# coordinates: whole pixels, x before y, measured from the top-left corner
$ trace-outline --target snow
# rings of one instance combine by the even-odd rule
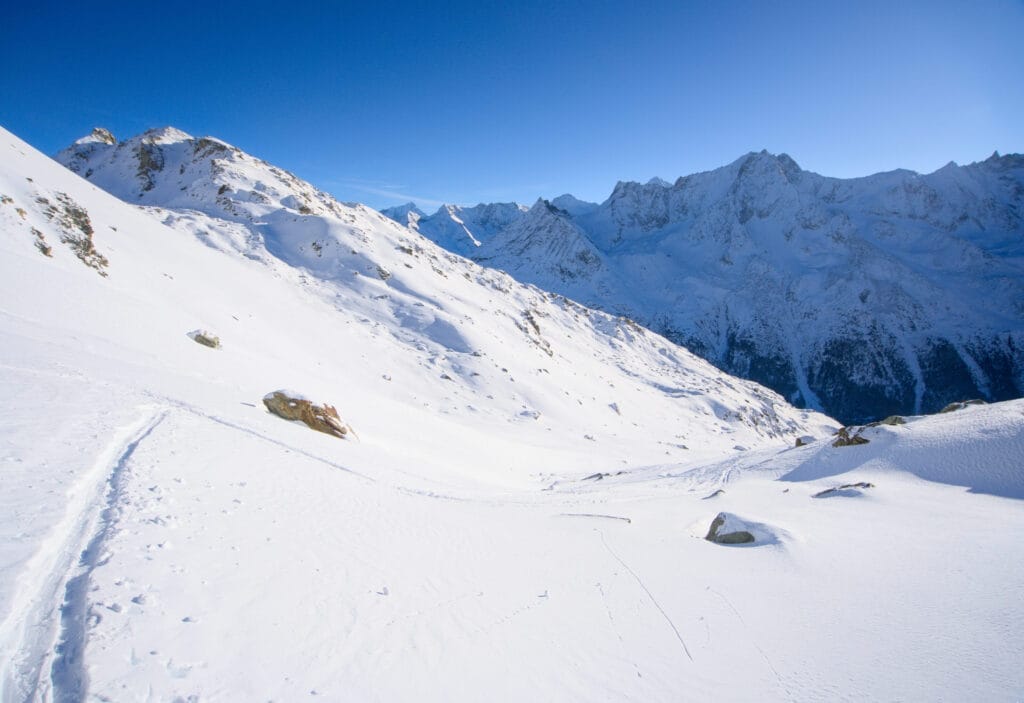
[[[731,377],[645,329],[460,259],[367,208],[338,205],[311,186],[230,147],[209,160],[193,141],[164,132],[163,168],[143,192],[127,149],[111,147],[97,177],[143,208],[123,203],[47,159],[9,133],[0,132],[0,231],[0,381],[8,399],[0,429],[0,683],[3,700],[153,699],[500,700],[824,700],[845,699],[1012,700],[1024,687],[1024,615],[1015,607],[1024,578],[1020,492],[1024,402],[992,404],[869,430],[867,446],[831,447],[836,422],[789,406],[769,390]],[[346,443],[267,413],[259,398],[283,386],[335,404],[362,439]],[[109,259],[105,277],[79,259],[38,199],[62,193],[89,214],[95,248]],[[729,549],[702,539],[718,512],[729,512],[768,536],[763,546]],[[857,499],[812,500],[815,492],[858,479],[877,484]],[[207,328],[225,342],[216,354],[185,336]],[[40,254],[32,227],[52,246],[52,257]],[[817,439],[793,449],[796,437]]]

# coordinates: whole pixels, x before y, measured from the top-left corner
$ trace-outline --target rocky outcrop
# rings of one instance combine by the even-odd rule
[[[325,404],[317,405],[308,399],[294,392],[285,390],[279,390],[267,394],[263,399],[264,404],[270,412],[286,420],[302,422],[312,429],[340,438],[346,438],[351,429],[340,419],[337,411],[333,406]]]
[[[867,482],[856,482],[858,483],[845,484],[818,492],[811,497],[816,498],[820,498],[838,496],[857,496],[862,495],[861,490],[866,489],[875,488],[874,484]]]
[[[108,275],[107,268],[110,261],[96,249],[93,238],[94,229],[87,211],[65,193],[59,192],[54,194],[55,202],[42,195],[36,198],[37,204],[41,206],[43,214],[61,229],[61,242],[69,247],[81,262],[104,277]],[[37,245],[43,253],[49,256],[51,248],[44,244],[45,248]],[[39,234],[36,239],[42,241],[43,237]]]
[[[939,411],[941,413],[947,413],[961,410],[971,405],[984,405],[985,401],[978,399],[973,399],[971,400],[961,401],[950,403]]]
[[[833,447],[844,447],[866,444],[870,441],[861,435],[863,428],[855,427],[843,427],[837,433],[837,438],[832,444]]]

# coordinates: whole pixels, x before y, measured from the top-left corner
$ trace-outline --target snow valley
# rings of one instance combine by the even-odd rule
[[[0,130],[1,380],[7,399],[0,428],[0,659],[3,700],[296,700],[661,700],[1015,699],[1024,691],[1021,534],[1024,529],[1024,401],[953,405],[945,413],[846,427],[749,380],[736,378],[626,317],[585,307],[572,281],[616,287],[610,252],[628,250],[635,228],[598,242],[578,223],[608,217],[607,210],[567,201],[490,210],[483,228],[461,221],[481,262],[546,231],[544,262],[574,263],[551,292],[465,259],[366,206],[341,204],[309,183],[220,141],[167,128],[120,142],[100,129],[60,154],[64,167]],[[990,278],[994,297],[1019,295],[1018,240],[1008,240]],[[284,408],[310,408],[322,432],[268,412],[279,390]],[[640,194],[679,187],[656,183],[615,190]],[[922,372],[917,410],[928,403],[929,376]],[[748,169],[775,167],[759,156]]]

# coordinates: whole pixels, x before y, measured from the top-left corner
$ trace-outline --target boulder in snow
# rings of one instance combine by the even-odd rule
[[[718,514],[712,523],[705,539],[718,544],[741,544],[755,542],[755,538],[750,530],[750,526],[733,514],[723,512]]]
[[[278,390],[264,396],[263,401],[268,410],[272,413],[287,420],[303,422],[312,429],[341,438],[345,438],[350,429],[340,418],[337,411],[333,406],[325,404],[317,405],[308,399],[294,392],[285,390]]]
[[[208,331],[200,329],[189,332],[188,336],[196,342],[205,346],[216,349],[221,346],[219,337]]]

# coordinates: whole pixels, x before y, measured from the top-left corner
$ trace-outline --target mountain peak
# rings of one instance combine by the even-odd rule
[[[191,135],[183,131],[172,126],[166,126],[164,127],[151,129],[136,137],[141,141],[153,144],[171,144],[194,140]]]
[[[113,134],[108,130],[102,127],[95,127],[90,134],[83,137],[75,141],[73,145],[81,145],[99,143],[110,145],[115,145],[117,141]]]

